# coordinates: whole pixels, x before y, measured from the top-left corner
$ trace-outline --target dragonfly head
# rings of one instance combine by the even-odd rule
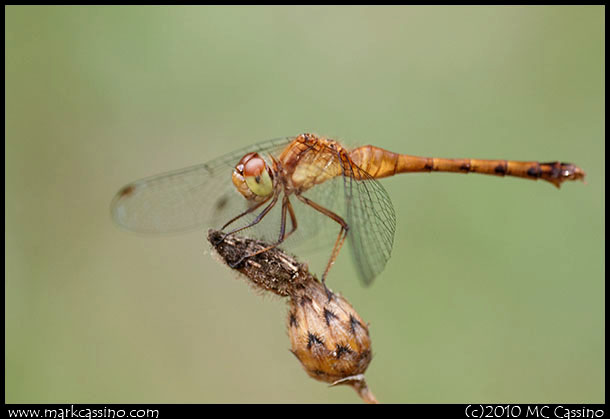
[[[260,201],[267,197],[273,193],[273,182],[270,169],[263,158],[256,153],[248,153],[243,157],[235,167],[232,177],[232,181],[237,189],[246,199],[254,201]]]

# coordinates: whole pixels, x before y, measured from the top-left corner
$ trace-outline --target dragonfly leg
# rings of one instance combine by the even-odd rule
[[[337,257],[339,252],[343,245],[347,236],[349,230],[349,226],[345,220],[335,213],[309,199],[301,195],[297,194],[297,198],[306,204],[337,222],[341,227],[340,231],[332,251],[331,255],[321,279],[330,302],[333,293],[326,287],[325,282],[326,277],[331,267],[334,263]]]
[[[240,218],[248,214],[253,212],[259,208],[271,198],[269,198],[249,208],[245,211],[234,217],[221,227],[221,231],[225,229],[229,225],[236,221]],[[236,231],[231,231],[221,236],[221,238],[214,243],[214,246],[217,246],[223,242],[227,237]],[[248,226],[243,228],[250,227]]]
[[[247,225],[233,230],[225,234],[222,238],[218,243],[222,243],[228,236],[251,227],[259,223],[269,212],[275,205],[278,201],[279,193],[275,193],[271,201],[268,206],[264,208],[252,222]],[[255,206],[253,210],[249,210],[241,214],[233,220],[230,222],[232,222],[250,212],[253,212],[256,208],[260,207],[263,203],[268,201],[263,201],[260,205]]]
[[[289,200],[287,195],[285,194],[282,201],[282,210],[281,217],[280,234],[277,242],[255,252],[247,255],[242,256],[232,267],[239,266],[244,260],[252,257],[267,251],[274,248],[280,244],[294,232],[297,228],[297,223],[293,208]],[[286,234],[286,213],[289,212],[292,226],[292,229]]]
[[[271,197],[270,197],[266,199],[249,208],[245,211],[236,216],[223,225],[220,230],[223,230],[231,224],[240,218],[252,212],[259,208],[268,201]]]
[[[266,199],[249,208],[245,211],[234,217],[222,226],[220,230],[224,230],[228,226],[242,217],[248,214],[253,212],[259,208],[268,201],[271,197]],[[214,245],[217,246],[221,243],[231,234],[236,233],[233,231],[223,235]],[[243,227],[246,228],[248,227]]]
[[[285,205],[283,201],[283,211],[285,211],[285,207],[288,210],[291,221],[292,229],[287,235],[283,236],[281,232],[279,242],[282,242],[296,230],[298,225],[297,222],[295,214],[292,206],[288,198],[289,197],[285,195]],[[282,221],[282,225],[284,228],[281,228],[282,232],[284,231],[285,225],[285,221]],[[284,213],[283,218],[285,218],[285,214]]]

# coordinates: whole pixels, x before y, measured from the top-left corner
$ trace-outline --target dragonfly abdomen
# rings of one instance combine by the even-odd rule
[[[382,178],[401,173],[422,172],[431,172],[476,173],[499,176],[511,176],[535,180],[540,179],[547,181],[558,187],[566,180],[584,180],[585,172],[574,164],[561,162],[548,162],[544,163],[533,161],[529,161],[466,159],[449,159],[443,158],[421,157],[404,154],[398,154],[369,145],[357,148],[350,152],[350,159],[374,178]]]

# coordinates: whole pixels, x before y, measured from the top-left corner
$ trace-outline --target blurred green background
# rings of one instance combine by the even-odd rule
[[[370,326],[375,356],[367,372],[368,383],[381,402],[433,403],[498,402],[604,403],[604,245],[604,110],[604,8],[592,7],[6,7],[6,196],[6,311],[5,394],[7,402],[360,402],[351,388],[332,388],[308,378],[290,351],[285,326],[286,302],[260,295],[212,257],[202,231],[162,238],[137,236],[120,230],[110,221],[109,204],[118,187],[138,178],[203,162],[231,150],[270,138],[315,131],[353,145],[369,144],[415,155],[575,162],[587,171],[586,183],[566,183],[559,191],[548,183],[473,175],[411,174],[382,181],[395,202],[397,228],[393,258],[371,288],[363,288],[357,280],[347,251],[331,271],[330,286],[347,297]]]

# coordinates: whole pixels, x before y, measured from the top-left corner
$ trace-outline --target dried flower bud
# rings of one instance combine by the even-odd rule
[[[288,319],[288,331],[292,346],[292,352],[299,360],[308,374],[315,379],[329,383],[337,383],[342,380],[364,373],[372,358],[371,343],[367,326],[348,302],[341,295],[333,294],[329,298],[323,285],[316,282],[291,298]]]

